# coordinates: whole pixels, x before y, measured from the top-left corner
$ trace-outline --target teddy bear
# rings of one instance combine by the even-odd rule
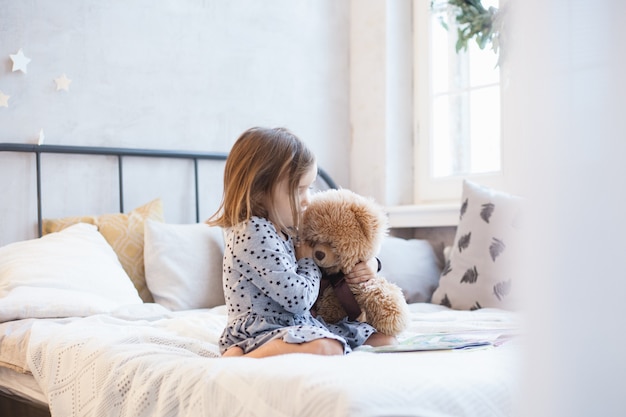
[[[372,200],[346,189],[330,189],[313,194],[303,216],[299,239],[311,246],[313,259],[322,272],[319,295],[313,309],[314,314],[323,318],[326,323],[335,323],[348,316],[350,320],[357,320],[367,322],[379,332],[391,336],[396,336],[405,329],[409,321],[408,307],[401,289],[378,274],[364,284],[348,284],[343,278],[357,263],[374,258],[388,232],[387,217],[383,209]]]

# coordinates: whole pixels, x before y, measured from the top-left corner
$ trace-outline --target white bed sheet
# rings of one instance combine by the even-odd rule
[[[208,310],[170,312],[153,303],[121,309],[112,315],[99,315],[78,319],[23,321],[29,329],[28,349],[22,353],[24,357],[10,360],[25,364],[33,374],[50,406],[53,415],[72,416],[109,415],[112,411],[121,416],[169,416],[196,415],[245,416],[481,416],[510,416],[513,412],[519,372],[519,348],[515,340],[497,348],[469,350],[379,354],[358,351],[344,357],[324,357],[309,355],[287,355],[259,360],[244,358],[218,358],[217,340],[226,322],[224,306]],[[401,337],[422,333],[476,329],[509,329],[518,327],[518,314],[500,310],[456,311],[432,304],[411,304],[412,318],[410,329]]]

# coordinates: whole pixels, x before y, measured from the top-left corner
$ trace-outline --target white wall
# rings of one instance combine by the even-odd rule
[[[626,136],[624,132],[624,98],[626,94],[626,24],[626,3],[620,0],[583,1],[579,0],[526,0],[515,4],[511,38],[511,87],[516,103],[511,129],[515,133],[519,163],[515,170],[532,208],[526,219],[529,249],[521,281],[528,284],[526,317],[527,323],[524,393],[518,415],[540,417],[626,416],[626,333],[626,278],[621,262],[626,252],[626,193],[623,181],[626,176]]]
[[[350,77],[350,117],[352,129],[352,142],[350,166],[352,188],[359,193],[370,196],[387,205],[412,204],[413,198],[413,72],[412,0],[351,0]]]
[[[307,142],[317,155],[320,162],[344,188],[350,186],[349,158],[350,144],[349,104],[349,2],[332,0],[229,0],[182,0],[174,2],[156,2],[149,0],[65,0],[61,2],[0,0],[0,91],[9,96],[9,107],[0,107],[0,142],[35,143],[41,128],[47,144],[115,146],[149,148],[227,151],[241,131],[253,125],[287,126]],[[32,167],[25,157],[0,155],[0,244],[33,234],[34,226],[19,231],[17,224],[28,224],[36,216]],[[112,178],[105,178],[106,187],[93,206],[86,204],[87,196],[99,187],[84,187],[77,193],[71,177],[91,176],[92,181],[100,180],[102,169],[92,172],[82,166],[78,172],[62,167],[45,175],[47,194],[58,197],[60,205],[43,209],[47,217],[116,210],[118,205]],[[171,180],[165,176],[153,187],[129,186],[129,209],[155,197]],[[166,201],[166,219],[173,222],[192,221],[191,214],[180,202],[180,192]],[[12,71],[10,56],[20,49],[31,59],[26,74]],[[68,92],[56,90],[54,79],[64,73],[72,80]],[[215,207],[204,207],[203,214],[208,216]],[[64,203],[71,198],[79,194],[79,202]],[[80,163],[71,158],[72,170]]]

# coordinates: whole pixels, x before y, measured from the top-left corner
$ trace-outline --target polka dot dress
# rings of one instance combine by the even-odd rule
[[[292,238],[283,239],[268,220],[255,216],[241,226],[226,231],[223,279],[224,292],[228,313],[228,324],[220,339],[220,348],[222,352],[233,345],[240,346],[246,354],[271,340],[279,338],[288,343],[301,343],[323,338],[335,339],[344,344],[344,352],[348,353],[353,348],[362,344],[375,330],[369,324],[344,320],[336,324],[327,324],[311,315],[310,310],[318,295],[321,272],[310,257],[296,260]]]

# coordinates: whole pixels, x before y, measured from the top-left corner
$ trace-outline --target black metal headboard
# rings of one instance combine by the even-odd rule
[[[41,188],[41,164],[40,155],[44,153],[65,154],[96,155],[116,156],[118,161],[118,183],[120,207],[120,212],[124,212],[123,164],[123,157],[130,157],[169,158],[191,160],[194,164],[194,180],[196,221],[199,222],[200,214],[198,167],[198,160],[211,160],[224,161],[228,153],[218,152],[184,151],[128,148],[76,146],[52,145],[41,145],[6,143],[0,143],[0,152],[12,152],[31,153],[35,155],[36,163],[38,230],[39,236],[42,236],[42,211]],[[329,188],[338,188],[330,176],[322,169],[318,167],[318,174]]]

